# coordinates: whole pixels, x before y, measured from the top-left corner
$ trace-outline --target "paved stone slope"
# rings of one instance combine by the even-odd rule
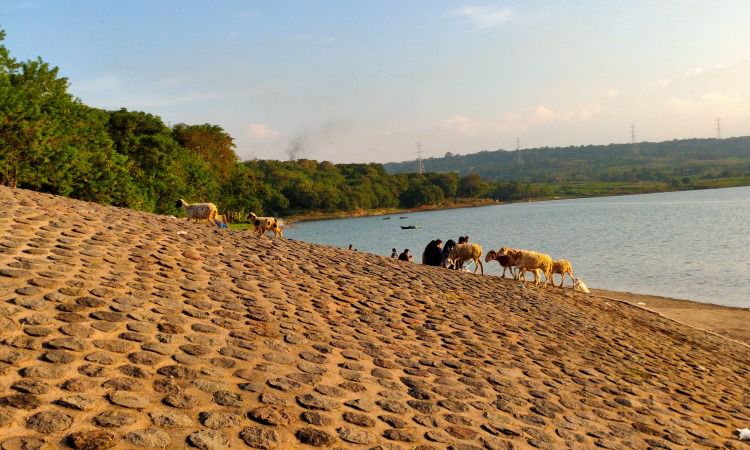
[[[540,290],[497,278],[429,268],[370,255],[286,240],[273,240],[158,216],[0,187],[0,445],[1,449],[74,448],[247,448],[270,449],[313,448],[402,449],[617,448],[621,449],[744,446],[730,435],[732,428],[750,426],[749,370],[750,352],[746,347],[684,327],[632,307],[556,289]]]

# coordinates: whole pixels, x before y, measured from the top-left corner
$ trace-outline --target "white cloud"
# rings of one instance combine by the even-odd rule
[[[488,120],[474,119],[461,114],[457,114],[443,120],[438,124],[438,128],[456,135],[467,136],[494,135],[525,130],[552,122],[562,123],[581,122],[590,120],[601,113],[602,109],[600,105],[587,105],[574,108],[556,110],[542,104],[535,107],[515,112],[505,113],[501,118]]]
[[[661,78],[657,80],[657,85],[661,87],[668,87],[672,82],[672,80],[667,78]]]
[[[609,90],[608,88],[607,95],[608,97],[613,98],[618,97],[620,94],[620,92],[612,88],[610,88]]]
[[[689,98],[685,98],[674,96],[669,98],[668,104],[673,113],[689,114],[693,114],[698,113],[703,109],[700,101],[693,99]]]
[[[265,140],[274,139],[280,137],[281,133],[278,131],[269,127],[268,125],[257,123],[250,123],[245,126],[245,133],[246,137],[256,140]]]
[[[590,120],[601,113],[602,109],[600,105],[595,105],[590,107],[584,107],[580,108],[577,112],[576,119],[580,121],[585,121]]]
[[[542,123],[555,119],[556,115],[555,111],[543,105],[538,105],[534,110],[534,118],[537,123]]]
[[[661,104],[666,114],[675,114],[685,116],[704,117],[708,120],[716,116],[742,118],[748,117],[748,101],[750,97],[750,61],[743,60],[731,65],[721,65],[706,69],[699,67],[695,67],[672,79],[670,83],[661,85],[658,91],[652,94],[648,99],[655,105]]]
[[[512,20],[514,16],[511,9],[491,6],[465,6],[453,11],[453,15],[465,18],[477,29],[486,29],[496,27],[504,24]]]
[[[456,115],[444,120],[441,124],[441,128],[461,134],[468,134],[477,129],[477,124],[472,122],[468,117],[461,115]]]
[[[743,97],[741,94],[730,94],[713,92],[709,92],[702,95],[702,100],[718,104],[737,104],[743,101]]]

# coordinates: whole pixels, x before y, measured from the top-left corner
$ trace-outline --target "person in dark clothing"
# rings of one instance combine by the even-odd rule
[[[422,263],[426,265],[435,266],[439,266],[442,261],[442,241],[439,239],[432,241],[426,246],[422,255]]]
[[[395,258],[394,259],[398,257],[398,253],[396,249],[394,248],[392,249],[391,258]]]
[[[451,239],[449,239],[445,244],[443,247],[441,255],[441,259],[440,266],[445,267],[446,260],[450,252],[456,244],[456,242]]]
[[[405,249],[398,257],[398,260],[403,261],[412,261],[413,257],[414,256],[410,254],[410,250],[409,249]]]

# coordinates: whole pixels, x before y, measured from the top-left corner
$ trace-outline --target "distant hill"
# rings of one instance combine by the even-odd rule
[[[464,155],[447,154],[440,158],[429,158],[424,161],[425,172],[456,172],[460,175],[475,173],[485,179],[496,180],[521,180],[533,182],[598,181],[622,181],[657,180],[672,177],[688,177],[721,178],[746,176],[750,174],[750,136],[724,139],[697,139],[675,140],[655,143],[619,144],[560,147],[548,147],[520,150],[521,164],[515,151],[497,150]],[[416,164],[414,160],[383,164],[388,173],[402,173],[415,172]]]

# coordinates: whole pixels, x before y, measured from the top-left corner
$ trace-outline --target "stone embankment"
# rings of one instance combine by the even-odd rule
[[[225,448],[289,449],[296,448],[414,449],[607,448],[615,449],[744,447],[730,434],[734,428],[750,426],[750,350],[746,347],[610,300],[553,289],[520,288],[511,281],[400,262],[376,256],[287,240],[273,240],[174,219],[14,189],[0,189],[0,449]]]

